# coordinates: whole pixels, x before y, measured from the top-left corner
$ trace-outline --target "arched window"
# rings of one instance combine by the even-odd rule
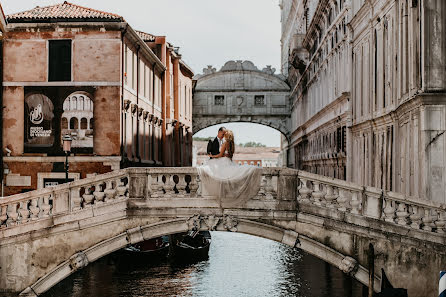
[[[84,130],[88,129],[88,123],[86,118],[82,118],[81,121],[81,129]]]
[[[64,129],[68,129],[68,122],[67,118],[62,118],[61,123],[61,128]]]
[[[92,117],[90,120],[90,129],[94,129],[94,120]]]
[[[69,129],[78,129],[78,119],[76,118],[71,118],[70,121],[70,125]]]

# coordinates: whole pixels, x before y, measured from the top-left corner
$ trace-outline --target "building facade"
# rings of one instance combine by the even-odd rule
[[[292,89],[292,135],[289,148],[295,157],[294,167],[326,175],[434,201],[446,202],[446,138],[443,134],[446,128],[445,88],[446,84],[446,3],[441,0],[400,1],[330,0],[316,1],[282,0],[280,4],[282,16],[282,73],[287,76]]]
[[[136,31],[120,16],[64,2],[53,6],[41,7],[8,16],[3,55],[5,68],[3,76],[3,162],[9,170],[3,195],[8,195],[65,182],[64,163],[65,159],[61,144],[63,136],[70,135],[73,140],[69,164],[69,180],[74,180],[128,166],[173,166],[173,155],[164,152],[165,147],[169,147],[179,154],[187,151],[187,137],[169,138],[171,122],[176,121],[175,129],[184,129],[183,136],[190,130],[191,112],[176,113],[176,107],[167,105],[169,65],[166,57],[172,55],[165,37],[143,38],[151,35]],[[188,69],[177,80],[191,84],[192,72],[185,65]],[[185,154],[176,165],[182,166],[191,165],[191,157]],[[184,106],[188,97],[184,94],[172,98]],[[168,110],[174,110],[173,115],[167,114]]]

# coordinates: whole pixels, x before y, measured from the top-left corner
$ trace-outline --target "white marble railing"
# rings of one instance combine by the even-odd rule
[[[12,227],[33,221],[39,221],[57,215],[71,213],[87,208],[93,205],[98,205],[109,202],[116,199],[123,199],[128,197],[128,176],[127,171],[121,170],[84,179],[53,187],[10,196],[0,199],[0,229]]]
[[[298,202],[304,204],[311,204],[376,219],[419,230],[420,229],[432,232],[441,233],[445,233],[446,217],[446,205],[431,201],[407,197],[401,194],[392,192],[386,192],[374,187],[365,187],[352,183],[326,177],[302,171],[299,171]]]
[[[147,199],[167,201],[172,198],[171,208],[179,207],[175,199],[185,201],[191,198],[201,198],[197,201],[206,198],[201,195],[201,182],[196,168],[129,168],[53,187],[7,197],[0,200],[0,231],[17,226],[50,219],[52,221],[35,228],[29,228],[25,230],[35,230],[48,227],[59,222],[67,222],[62,217],[69,214],[70,220],[76,219],[81,212],[123,202],[128,198],[144,203]],[[295,211],[296,202],[301,205],[312,205],[374,219],[414,229],[444,234],[446,230],[446,206],[435,202],[406,197],[398,193],[384,192],[380,189],[360,186],[356,184],[305,172],[284,168],[263,168],[262,173],[262,180],[259,192],[252,200],[285,201],[291,205],[287,210]],[[263,202],[258,204],[266,210],[276,204]],[[110,212],[116,211],[116,206],[102,210]]]
[[[196,198],[203,197],[201,193],[201,182],[196,168],[190,167],[183,167],[179,168],[133,168],[129,169],[129,175],[130,179],[129,186],[130,198],[145,198],[149,199],[164,198]],[[295,184],[297,175],[297,171],[291,169],[265,168],[262,171],[262,179],[260,189],[257,196],[253,199],[272,199],[295,200],[296,193]],[[288,190],[294,191],[291,195]],[[294,183],[289,185],[286,183]],[[283,187],[278,186],[283,184]]]

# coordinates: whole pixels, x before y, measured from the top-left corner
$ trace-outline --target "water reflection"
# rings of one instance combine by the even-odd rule
[[[351,296],[362,296],[362,285],[336,268],[312,256],[273,241],[237,233],[213,232],[211,246],[208,260],[193,264],[182,264],[170,262],[165,260],[157,263],[140,261],[130,261],[115,254],[105,257],[73,275],[51,289],[44,296],[90,297],[105,296],[233,296],[239,297],[244,296],[305,296],[309,297],[338,296],[346,297]]]

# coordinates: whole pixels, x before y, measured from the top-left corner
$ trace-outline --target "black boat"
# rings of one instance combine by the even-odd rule
[[[169,248],[168,236],[164,237],[160,237],[147,240],[141,242],[136,244],[131,245],[123,249],[122,251],[125,255],[130,256],[134,256],[140,259],[142,257],[147,258],[151,260],[160,259],[164,259],[168,256]]]
[[[209,249],[211,241],[211,237],[208,231],[197,232],[199,231],[191,231],[184,234],[178,234],[173,236],[172,245],[171,256],[177,260],[179,260],[183,262],[187,262],[205,259],[209,258],[208,257]]]

